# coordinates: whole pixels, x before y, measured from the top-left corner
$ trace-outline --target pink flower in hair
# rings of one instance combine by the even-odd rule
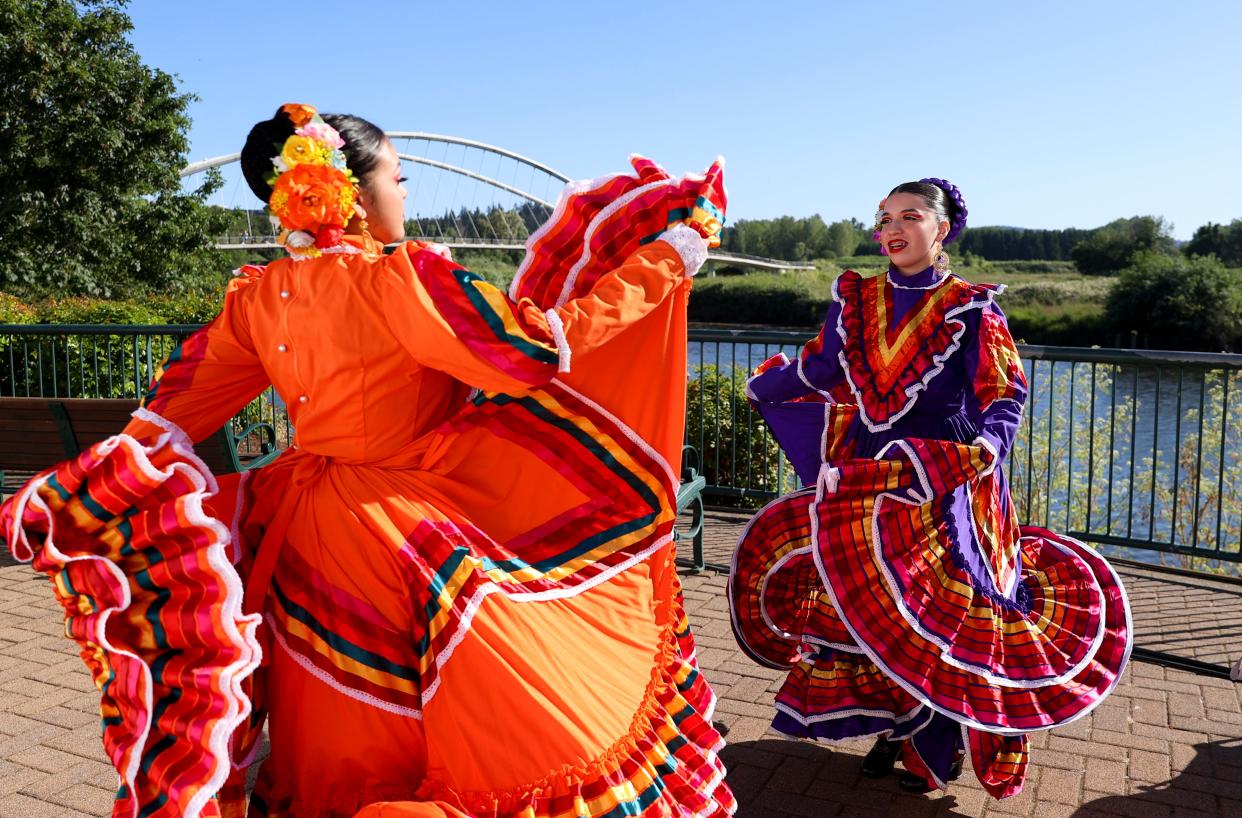
[[[878,204],[874,222],[872,240],[880,243],[881,229],[881,220],[887,201],[887,197]],[[880,253],[886,257],[888,254],[887,248],[881,243]]]
[[[311,122],[296,130],[297,135],[320,141],[327,144],[331,149],[341,149],[345,143],[336,130],[325,123],[319,122]]]

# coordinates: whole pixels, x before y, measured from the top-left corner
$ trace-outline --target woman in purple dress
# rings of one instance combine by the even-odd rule
[[[927,791],[957,777],[968,755],[982,785],[997,798],[1014,795],[1022,786],[1027,760],[1026,732],[1066,723],[1087,713],[1114,687],[1130,651],[1129,613],[1123,590],[1108,564],[1083,544],[1037,528],[1018,528],[1002,466],[1013,444],[1027,393],[1026,378],[1003,314],[994,299],[1001,286],[971,284],[950,272],[944,247],[965,227],[967,210],[960,191],[942,178],[899,184],[880,205],[875,233],[891,263],[885,275],[868,278],[847,269],[835,282],[824,328],[791,362],[782,355],[765,362],[749,382],[748,391],[807,488],[774,501],[753,519],[739,542],[730,581],[731,614],[739,643],[758,662],[791,671],[776,700],[775,728],[790,735],[828,741],[877,736],[863,764],[864,775],[885,776],[900,755],[906,768],[899,784],[909,791]]]

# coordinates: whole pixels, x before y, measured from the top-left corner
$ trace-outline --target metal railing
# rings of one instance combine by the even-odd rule
[[[0,325],[0,397],[118,398],[139,399],[145,394],[161,363],[183,340],[197,330],[200,325]],[[232,422],[237,433],[258,422],[268,423],[274,431],[278,447],[283,448],[292,441],[292,429],[280,398],[271,387],[237,413]],[[257,455],[258,439],[244,438],[239,445],[240,457]]]
[[[1167,351],[1019,346],[1030,390],[1021,428],[1006,467],[1020,521],[1057,529],[1083,540],[1114,547],[1111,552],[1152,562],[1152,552],[1173,555],[1174,562],[1192,568],[1208,567],[1237,574],[1242,557],[1242,355]],[[694,327],[690,332],[691,383],[687,415],[687,440],[700,450],[708,494],[753,506],[796,487],[796,477],[744,396],[745,373],[779,351],[792,357],[811,333]]]
[[[1134,551],[1149,562],[1153,552],[1171,555],[1187,568],[1236,566],[1242,559],[1242,355],[1020,346],[1031,391],[1023,422],[1006,467],[1020,520],[1065,531],[1083,540]],[[752,506],[796,487],[796,477],[744,395],[745,374],[779,350],[792,356],[810,333],[694,327],[690,332],[690,392],[687,413],[687,442],[698,448],[709,497]],[[164,357],[197,327],[186,325],[1,325],[0,330],[0,396],[141,397]],[[269,390],[237,415],[238,428],[261,420],[273,424],[281,447],[293,436],[280,397]]]

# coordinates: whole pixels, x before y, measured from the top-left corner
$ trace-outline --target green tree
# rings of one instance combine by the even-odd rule
[[[1148,251],[1135,257],[1131,266],[1122,271],[1108,298],[1106,315],[1114,330],[1126,334],[1137,332],[1150,348],[1236,351],[1242,348],[1242,281],[1237,273],[1229,270],[1214,256],[1200,256],[1191,258]]]
[[[861,240],[862,236],[851,221],[842,220],[829,225],[826,245],[820,257],[833,258],[852,256]]]
[[[1145,253],[1172,255],[1177,251],[1169,226],[1163,218],[1151,216],[1139,216],[1126,219],[1118,219],[1095,231],[1076,245],[1070,254],[1080,272],[1090,275],[1111,275],[1131,266],[1137,256]]]
[[[1235,219],[1227,226],[1210,222],[1198,228],[1191,239],[1183,248],[1185,255],[1214,255],[1228,266],[1242,266],[1242,219]]]
[[[211,239],[225,222],[203,202],[220,181],[211,174],[197,191],[183,193],[178,173],[186,160],[189,94],[178,94],[173,76],[145,66],[126,38],[132,26],[120,0],[0,0],[0,165],[0,286],[22,290],[109,294],[136,287],[171,288],[220,268],[220,258],[210,248]]]

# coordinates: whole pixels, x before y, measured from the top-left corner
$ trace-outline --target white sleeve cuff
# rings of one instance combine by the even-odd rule
[[[707,258],[708,252],[707,241],[695,230],[687,225],[679,223],[662,233],[658,238],[674,248],[682,259],[686,277],[692,277],[697,273]]]
[[[980,446],[990,453],[992,459],[987,468],[980,472],[980,476],[985,476],[991,474],[1000,463],[1000,458],[996,448],[991,441],[980,434],[972,441],[972,445]]]
[[[558,313],[554,309],[550,309],[545,312],[545,317],[549,325],[558,353],[558,373],[570,373],[572,352],[566,338],[563,323]]]

